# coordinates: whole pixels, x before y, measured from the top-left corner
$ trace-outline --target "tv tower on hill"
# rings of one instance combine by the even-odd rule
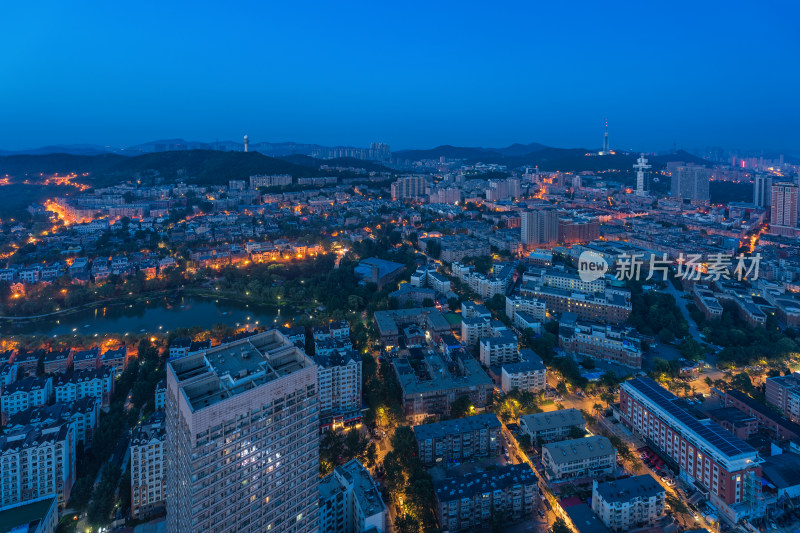
[[[608,125],[608,121],[606,118],[605,125],[605,129],[603,145],[603,149],[601,153],[601,155],[608,155],[609,153],[609,144]]]
[[[644,196],[647,194],[646,187],[646,171],[650,169],[651,165],[647,164],[648,162],[643,153],[642,153],[633,167],[637,172],[637,185],[635,194],[638,196]],[[649,172],[647,172],[648,176]]]
[[[248,136],[245,133],[244,137],[243,142],[244,140],[244,152],[248,152],[249,140]]]

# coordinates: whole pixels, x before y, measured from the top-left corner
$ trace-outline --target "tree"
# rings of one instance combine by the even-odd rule
[[[670,330],[666,328],[662,328],[658,334],[659,341],[662,343],[667,344],[674,340],[674,334]]]
[[[754,391],[754,387],[750,378],[746,373],[743,372],[738,374],[734,375],[730,382],[731,387],[736,390],[743,392],[746,394],[750,394]]]
[[[570,439],[576,439],[583,438],[586,434],[584,430],[576,426],[573,426],[569,428],[568,437]]]
[[[469,396],[462,395],[451,404],[451,418],[462,418],[474,413],[474,407]]]
[[[451,311],[455,311],[460,308],[461,303],[459,299],[460,298],[455,297],[450,297],[447,302],[449,308]]]
[[[685,337],[680,344],[680,349],[681,353],[686,359],[694,361],[702,359],[705,354],[705,350],[702,344],[692,337]]]
[[[573,533],[571,529],[567,524],[562,518],[557,518],[552,527],[553,533]]]
[[[568,390],[566,382],[562,380],[557,384],[556,389],[557,391],[562,397],[567,395],[568,394]]]

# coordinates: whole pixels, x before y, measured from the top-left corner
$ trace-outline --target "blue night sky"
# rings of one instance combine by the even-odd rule
[[[731,148],[800,151],[800,8],[796,2],[681,1],[663,2],[394,2],[157,2],[61,1],[3,2],[0,8],[0,148],[17,149],[60,143],[87,143],[122,146],[163,138],[238,140],[247,132],[252,142],[283,141],[362,145],[375,141],[389,142],[393,149],[431,147],[439,144],[501,146],[516,142],[592,148],[600,147],[604,118],[609,118],[611,147],[649,150],[716,145]]]

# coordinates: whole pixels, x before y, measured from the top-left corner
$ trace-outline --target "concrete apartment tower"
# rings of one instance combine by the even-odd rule
[[[318,531],[318,428],[317,365],[278,330],[271,330],[253,336],[170,361],[167,365],[167,448],[167,530],[171,533],[191,533],[199,531],[213,531],[218,533],[277,532],[312,533]]]

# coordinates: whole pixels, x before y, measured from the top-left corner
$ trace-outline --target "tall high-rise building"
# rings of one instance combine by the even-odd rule
[[[409,198],[419,198],[425,195],[427,182],[423,176],[406,176],[398,179],[398,180],[391,184],[391,194],[393,200],[400,200]]]
[[[798,218],[798,185],[786,182],[781,182],[772,184],[771,205],[771,214],[770,225],[772,232],[782,234],[792,234],[797,226]]]
[[[527,247],[532,247],[556,242],[558,238],[558,212],[554,209],[542,209],[540,210],[525,211],[521,213],[521,231],[522,243]]]
[[[705,167],[693,164],[673,163],[668,163],[668,169],[671,173],[671,196],[676,199],[689,200],[694,203],[708,203],[710,198],[709,195],[709,189],[710,175],[709,170]]]
[[[132,433],[130,442],[131,494],[131,515],[135,518],[144,518],[152,511],[164,507],[166,489],[165,485],[164,450],[165,437],[164,416],[163,411],[154,413],[149,419],[135,428]]]
[[[636,191],[636,195],[641,196],[645,195],[649,185],[648,181],[650,165],[648,165],[648,161],[644,156],[644,154],[641,154],[633,168],[637,171]]]
[[[275,329],[171,361],[167,365],[167,529],[175,533],[202,531],[237,533],[272,531],[307,533],[318,531],[318,433],[317,365],[284,335]]]
[[[772,192],[772,177],[762,174],[757,174],[754,179],[754,192],[753,203],[758,207],[767,207],[771,206]]]

